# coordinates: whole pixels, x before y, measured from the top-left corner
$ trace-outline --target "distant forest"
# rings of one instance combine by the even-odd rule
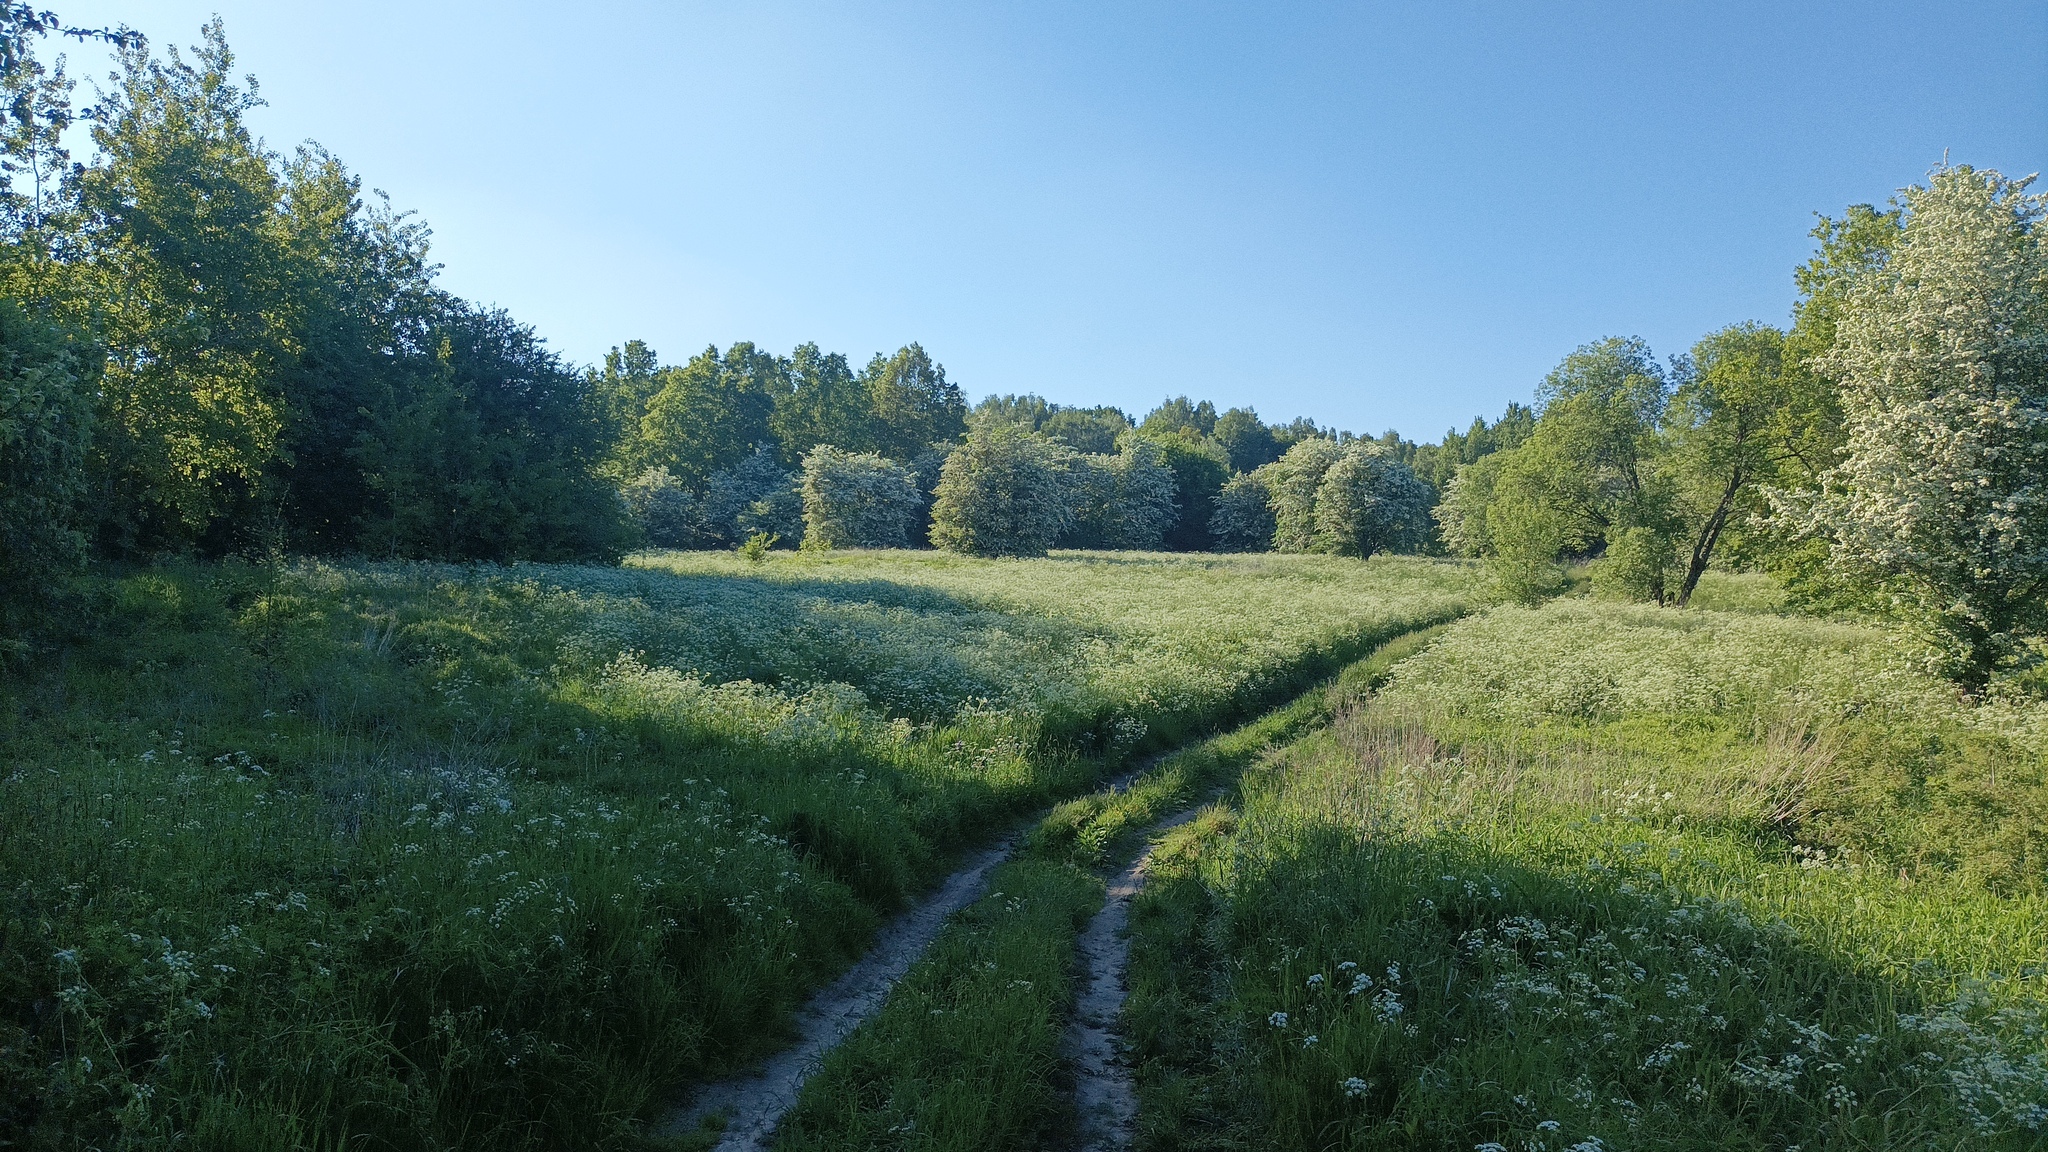
[[[2039,229],[2043,199],[1998,173],[1948,165],[1886,207],[1859,205],[1818,224],[1789,329],[1737,323],[1664,360],[1634,338],[1588,342],[1539,383],[1533,401],[1423,445],[1175,397],[1142,415],[1003,395],[974,404],[918,343],[856,362],[808,343],[784,355],[743,342],[666,364],[642,341],[625,342],[592,368],[564,363],[527,324],[437,287],[425,224],[392,207],[318,144],[271,152],[246,127],[258,89],[240,78],[218,19],[187,52],[112,34],[117,65],[97,104],[80,108],[61,59],[39,55],[55,22],[18,5],[0,15],[5,116],[0,146],[0,637],[18,651],[87,563],[177,556],[326,554],[492,561],[613,558],[634,547],[940,547],[987,555],[1035,554],[1052,547],[1251,551],[1448,552],[1484,559],[1504,595],[1531,600],[1556,590],[1580,561],[1601,587],[1643,600],[1684,604],[1710,564],[1776,572],[1802,602],[1899,613],[1922,625],[1950,669],[1970,682],[2035,657],[2048,593],[2048,279]],[[71,155],[74,124],[92,140],[89,160]]]

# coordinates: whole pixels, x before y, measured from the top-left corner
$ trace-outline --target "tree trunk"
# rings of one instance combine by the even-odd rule
[[[1721,498],[1696,539],[1687,571],[1675,602],[1678,607],[1686,606],[1699,580],[1708,566],[1714,549],[1731,513],[1734,498],[1742,486],[1743,476],[1739,471],[1731,475]]]

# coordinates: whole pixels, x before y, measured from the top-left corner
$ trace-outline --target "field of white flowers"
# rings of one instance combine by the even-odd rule
[[[1567,599],[1536,609],[1502,607],[1462,621],[1394,671],[1387,689],[1248,774],[1239,804],[1169,842],[1138,905],[1129,1028],[1140,1058],[1146,1137],[1153,1147],[1469,1148],[1477,1150],[2040,1148],[2048,1137],[2048,750],[2038,701],[1963,701],[1873,629],[1750,613],[1682,612]]]
[[[0,694],[0,1132],[113,1147],[631,1147],[641,1120],[689,1085],[775,1047],[793,1005],[860,951],[876,923],[942,873],[950,855],[1058,797],[1083,791],[1119,759],[1208,730],[1324,674],[1389,635],[1459,613],[1473,583],[1468,568],[1420,561],[1081,555],[985,562],[902,552],[809,556],[645,556],[628,569],[301,563],[168,567],[107,580],[93,632],[54,662],[9,673]]]

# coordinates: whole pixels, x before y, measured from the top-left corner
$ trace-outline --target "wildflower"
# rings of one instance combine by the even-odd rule
[[[1318,991],[1323,987],[1325,980],[1323,974],[1317,973],[1308,977],[1306,983],[1307,988],[1311,991]]]
[[[1478,1144],[1474,1146],[1474,1152],[1507,1152],[1506,1147],[1502,1143],[1489,1141]]]
[[[1310,1048],[1319,1043],[1319,1035],[1311,1034],[1302,1038],[1301,1044],[1304,1049]]]
[[[1339,973],[1352,971],[1358,968],[1358,963],[1351,961],[1345,961],[1336,966]]]
[[[1284,1011],[1275,1011],[1269,1015],[1268,1020],[1269,1025],[1276,1028],[1282,1028],[1286,1027],[1289,1021],[1288,1013]]]
[[[1348,1098],[1357,1099],[1366,1095],[1370,1088],[1370,1083],[1356,1076],[1347,1078],[1340,1083],[1340,1088]]]
[[[1347,996],[1356,996],[1372,988],[1374,983],[1371,978],[1361,971],[1355,975],[1347,992]]]
[[[1553,1133],[1561,1130],[1561,1124],[1557,1121],[1553,1119],[1547,1119],[1537,1123],[1535,1127],[1537,1131],[1547,1133]]]

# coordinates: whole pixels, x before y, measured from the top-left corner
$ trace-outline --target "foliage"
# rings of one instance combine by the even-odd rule
[[[2039,228],[2045,200],[1995,172],[1959,166],[1936,169],[1928,185],[1905,192],[1906,219],[1887,260],[1858,280],[1838,306],[1836,339],[1825,363],[1841,377],[1847,437],[1841,462],[1827,474],[1809,523],[1832,542],[1831,565],[1887,588],[1928,634],[1942,664],[1969,685],[1982,685],[1998,667],[2031,657],[2025,640],[2048,625],[2048,497],[2038,480],[2048,469],[2048,265]]]
[[[912,518],[922,510],[923,500],[910,469],[873,454],[848,453],[821,443],[804,457],[801,485],[806,546],[878,548],[903,547]]]
[[[633,458],[639,465],[667,467],[685,485],[695,488],[706,483],[713,474],[736,467],[762,444],[771,443],[770,418],[782,393],[788,388],[786,368],[774,355],[742,341],[721,355],[715,347],[707,348],[683,366],[663,373],[661,390],[652,397],[642,418],[640,441]]]
[[[1004,424],[986,424],[975,428],[945,460],[933,507],[931,541],[938,548],[981,556],[1043,556],[1071,522],[1075,513],[1075,471],[1079,465],[1077,454],[1054,440]]]
[[[1175,517],[1175,479],[1158,444],[1142,436],[1126,436],[1117,455],[1082,455],[1076,473],[1076,517],[1061,542],[1066,546],[1156,551]]]
[[[1369,442],[1354,442],[1326,471],[1315,495],[1315,542],[1318,550],[1366,559],[1378,551],[1414,551],[1428,538],[1430,492],[1424,484],[1383,446]]]
[[[655,467],[646,470],[620,490],[627,508],[644,541],[657,547],[686,548],[694,545],[699,534],[700,507],[697,497],[673,477],[665,468]]]
[[[944,369],[914,342],[887,358],[876,354],[863,373],[876,427],[871,444],[872,451],[893,459],[906,460],[934,444],[951,442],[966,432],[966,405],[959,386],[946,380]]]
[[[1277,522],[1272,546],[1281,552],[1306,552],[1314,549],[1316,538],[1315,498],[1328,471],[1342,455],[1342,448],[1334,439],[1313,437],[1296,443],[1274,464],[1266,484],[1272,495],[1271,507]]]
[[[1265,465],[1258,470],[1232,476],[1218,493],[1210,525],[1210,533],[1217,550],[1228,552],[1266,551],[1273,547],[1276,523],[1271,505],[1272,493],[1267,483],[1271,474]]]
[[[1174,515],[1165,532],[1163,543],[1166,548],[1181,551],[1207,551],[1210,547],[1209,525],[1214,513],[1214,500],[1229,475],[1229,462],[1224,450],[1212,439],[1198,438],[1187,432],[1165,435],[1146,434],[1141,427],[1137,434],[1156,445],[1166,466],[1172,472]]]
[[[54,326],[33,319],[14,302],[0,299],[0,656],[21,645],[25,631],[51,606],[52,596],[81,571],[85,558],[86,467],[92,428],[92,381],[84,376],[74,343]]]
[[[805,501],[794,474],[782,469],[773,450],[764,444],[736,464],[712,475],[702,501],[702,531],[714,544],[729,545],[765,533],[797,545],[804,538]]]
[[[1611,533],[1604,554],[1592,566],[1593,582],[1596,590],[1626,599],[1663,603],[1667,586],[1676,566],[1677,558],[1670,537],[1651,529],[1631,526]],[[1689,594],[1690,588],[1679,593],[1681,599]]]

